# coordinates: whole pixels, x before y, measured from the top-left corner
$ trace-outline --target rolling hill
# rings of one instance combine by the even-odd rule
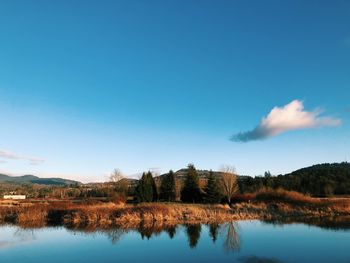
[[[32,175],[15,176],[11,176],[3,174],[0,174],[0,183],[3,184],[29,184],[50,185],[54,185],[59,186],[70,185],[81,184],[80,182],[72,180],[59,178],[40,178],[36,176]]]

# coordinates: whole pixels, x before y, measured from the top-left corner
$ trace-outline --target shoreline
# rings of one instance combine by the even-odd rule
[[[294,204],[283,202],[246,202],[234,204],[230,206],[226,205],[189,204],[175,203],[143,203],[134,205],[119,203],[76,204],[68,202],[49,202],[44,204],[32,203],[23,203],[17,206],[0,206],[0,223],[5,224],[13,224],[21,226],[36,227],[54,225],[87,226],[92,225],[97,227],[126,226],[136,226],[142,224],[150,225],[155,224],[161,225],[222,223],[231,221],[244,220],[281,221],[288,219],[291,220],[301,220],[305,218],[322,218],[344,216],[350,216],[350,212],[347,205],[339,207],[330,205],[298,204]]]

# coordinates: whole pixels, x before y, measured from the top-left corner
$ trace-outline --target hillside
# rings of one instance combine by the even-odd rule
[[[14,176],[10,176],[2,174],[0,174],[0,183],[3,184],[30,184],[49,185],[53,185],[60,186],[77,184],[81,184],[81,183],[77,181],[59,178],[40,178],[36,176],[32,175]]]
[[[255,177],[256,178],[250,177],[239,184],[243,192],[253,192],[262,188],[263,187],[282,188],[316,196],[346,195],[350,195],[350,163],[344,162],[342,163],[327,163],[315,165],[297,170],[288,174],[275,176]]]

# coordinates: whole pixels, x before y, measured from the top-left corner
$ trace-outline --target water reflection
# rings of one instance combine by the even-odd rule
[[[220,225],[216,223],[211,223],[213,224],[209,224],[209,235],[211,239],[213,242],[214,243],[216,242],[220,226]]]
[[[223,224],[223,226],[221,228],[225,236],[224,247],[226,251],[231,251],[235,252],[240,250],[240,240],[238,232],[238,226],[237,222],[230,222]]]
[[[113,245],[117,245],[123,237],[125,235],[131,232],[138,233],[142,240],[148,240],[164,233],[169,239],[173,239],[180,232],[185,233],[189,248],[193,249],[197,247],[203,233],[215,244],[220,240],[220,245],[225,251],[236,253],[240,251],[241,247],[240,229],[239,222],[213,223],[205,225],[199,224],[184,224],[180,225],[172,224],[160,224],[155,222],[150,224],[143,223],[139,224],[117,226],[110,228],[101,228],[97,226],[89,225],[76,225],[78,226],[69,225],[64,227],[74,235],[78,234],[94,236],[101,235],[105,236]],[[350,217],[336,217],[332,218],[305,218],[297,220],[293,219],[263,221],[264,224],[272,224],[280,226],[296,223],[302,223],[319,227],[324,229],[339,230],[346,231],[350,230]],[[12,234],[12,238],[6,240],[0,239],[0,249],[19,244],[27,243],[36,240],[35,234],[40,228],[35,229],[23,227],[17,227]],[[240,258],[240,262],[281,262],[276,259],[266,258],[258,258],[252,255],[251,257]],[[60,229],[63,227],[51,227],[45,229]],[[206,231],[202,231],[204,227]]]
[[[303,224],[311,226],[316,226],[323,229],[335,231],[349,231],[350,229],[350,216],[336,216],[334,217],[328,217],[320,218],[312,217],[290,218],[286,218],[282,220],[265,220],[262,222],[269,224],[277,225],[283,227],[284,225],[293,224],[297,223],[298,224],[302,223]]]
[[[107,236],[109,240],[111,240],[112,244],[117,244],[121,237],[131,231],[138,232],[142,239],[151,239],[154,235],[154,237],[158,236],[162,233],[166,233],[171,240],[176,236],[177,228],[183,228],[184,232],[187,236],[188,244],[190,248],[196,248],[200,239],[203,225],[199,224],[171,225],[145,224],[141,223],[138,227],[132,227],[128,228],[124,227],[120,227],[108,229],[100,229],[96,228],[94,232],[90,227],[87,232],[85,228],[67,228],[74,233],[95,234],[103,234]],[[239,251],[239,237],[237,232],[238,224],[233,222],[221,224],[208,224],[208,233],[212,241],[215,243],[219,235],[225,240],[223,244],[224,248],[229,251]]]
[[[35,230],[33,229],[16,228],[16,229],[13,233],[12,237],[11,237],[8,239],[3,240],[1,236],[0,239],[0,249],[2,249],[14,247],[19,245],[33,242],[36,238],[35,234]]]
[[[106,235],[113,245],[117,244],[118,242],[121,238],[124,235],[128,232],[127,230],[119,228],[114,228],[116,229],[112,229],[105,231]]]
[[[167,232],[170,239],[173,239],[176,233],[176,226],[172,226],[165,228],[166,233]]]
[[[253,256],[249,256],[247,257],[241,257],[239,260],[239,262],[244,263],[281,263],[283,262],[275,258],[268,258]]]
[[[199,224],[188,224],[190,225],[186,225],[186,231],[188,239],[189,247],[191,248],[195,248],[197,245],[200,237],[201,231],[201,225]]]

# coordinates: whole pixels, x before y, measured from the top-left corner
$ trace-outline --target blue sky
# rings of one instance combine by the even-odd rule
[[[191,162],[201,169],[217,169],[223,164],[233,164],[240,174],[261,174],[268,169],[273,174],[285,173],[315,163],[350,160],[350,100],[350,1],[71,1],[0,1],[0,171],[16,175],[29,173],[41,176],[60,176],[86,181],[103,181],[114,168],[118,168],[130,176],[154,167],[163,172],[172,169],[177,170]],[[243,142],[232,139],[240,133],[246,135],[254,131],[265,136]],[[283,119],[284,123],[274,123],[275,118]],[[296,106],[289,111],[288,105]]]

